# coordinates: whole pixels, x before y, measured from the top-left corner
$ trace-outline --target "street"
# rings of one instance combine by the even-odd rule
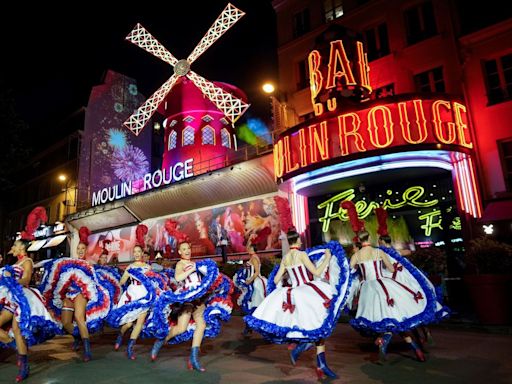
[[[31,374],[26,383],[54,384],[107,383],[245,383],[316,383],[314,352],[311,350],[303,354],[295,367],[290,364],[286,346],[268,344],[257,334],[245,339],[240,335],[243,325],[241,316],[233,316],[230,322],[224,325],[220,337],[203,342],[201,361],[207,371],[203,373],[187,370],[185,364],[191,344],[163,347],[155,364],[150,361],[149,356],[152,340],[143,340],[136,346],[137,358],[134,362],[127,359],[125,353],[126,342],[118,353],[112,350],[115,334],[114,330],[106,330],[104,334],[92,336],[93,361],[82,364],[79,354],[71,351],[71,336],[59,337],[44,344],[31,348],[30,357]],[[510,355],[512,336],[479,332],[436,326],[432,327],[435,345],[431,347],[426,364],[414,360],[412,351],[396,335],[389,347],[388,362],[384,365],[377,364],[377,349],[369,338],[363,338],[347,324],[340,323],[327,343],[327,359],[330,366],[341,378],[328,382],[361,384],[366,383],[413,383],[417,384],[468,383],[512,383],[512,362]],[[17,372],[14,352],[0,351],[0,383],[13,383]]]

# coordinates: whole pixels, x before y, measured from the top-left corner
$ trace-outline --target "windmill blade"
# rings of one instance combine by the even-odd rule
[[[193,71],[189,71],[187,76],[202,92],[205,96],[217,106],[232,123],[234,123],[243,115],[250,105],[233,95],[223,90],[222,88],[218,87],[211,82],[200,76]]]
[[[203,53],[244,15],[245,13],[229,3],[228,4],[209,29],[194,49],[192,53],[188,56],[187,61],[191,64]]]
[[[125,39],[136,45],[174,67],[178,60],[155,38],[139,23],[138,23]]]
[[[170,91],[180,76],[175,74],[173,74],[163,85],[132,114],[124,123],[125,126],[137,136],[138,136],[140,132],[154,113],[160,104]]]

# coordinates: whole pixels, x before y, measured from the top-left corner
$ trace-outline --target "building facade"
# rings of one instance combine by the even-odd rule
[[[396,233],[409,248],[426,247],[437,244],[461,251],[460,242],[484,234],[490,223],[501,229],[493,235],[505,240],[512,238],[510,198],[510,141],[512,130],[508,122],[512,114],[510,99],[510,19],[488,26],[467,20],[467,10],[462,2],[430,1],[300,1],[277,0],[272,2],[277,15],[280,102],[293,114],[296,124],[278,140],[276,159],[285,157],[276,173],[281,189],[297,193],[299,187],[307,186],[293,196],[295,221],[312,243],[343,235],[348,241],[350,229],[329,227],[337,220],[347,219],[337,203],[348,196],[360,205],[360,214],[373,203],[390,206],[389,212],[396,220],[403,218],[407,228]],[[342,68],[345,61],[357,80],[356,64],[361,62],[350,43],[359,41],[367,59],[370,92],[355,93],[352,80]],[[451,104],[450,112],[463,118],[436,122],[438,106]],[[409,134],[415,123],[405,117],[416,115],[418,136],[405,138],[406,143],[397,138],[406,123]],[[411,188],[421,188],[421,204],[402,204]],[[329,119],[337,119],[340,127],[350,118],[359,119],[343,137]],[[376,138],[384,128],[390,145],[367,146],[372,139],[372,128]],[[448,136],[439,135],[428,145],[430,129],[445,132]],[[462,149],[455,149],[456,132],[463,133]],[[330,69],[337,69],[328,95]],[[344,162],[348,167],[336,177],[333,165],[342,170]],[[358,135],[366,126],[371,134],[367,137]],[[411,102],[415,110],[412,115],[406,114]],[[333,49],[334,41],[342,41],[340,49]],[[365,176],[354,170],[366,167]],[[337,105],[333,106],[334,99],[333,92],[339,96]],[[324,103],[322,114],[314,108]],[[446,167],[436,161],[441,161],[446,155]],[[416,163],[405,165],[405,157]],[[403,221],[391,224],[404,228]],[[311,183],[315,178],[329,181]],[[331,152],[339,144],[337,156]],[[323,138],[322,123],[327,127]],[[386,124],[395,125],[388,132]],[[429,122],[428,110],[434,114]],[[393,166],[400,160],[404,166]],[[395,116],[393,105],[400,111]],[[287,153],[292,154],[287,164]],[[292,155],[302,151],[303,156]],[[371,121],[376,115],[379,122]],[[312,50],[320,54],[311,56]]]

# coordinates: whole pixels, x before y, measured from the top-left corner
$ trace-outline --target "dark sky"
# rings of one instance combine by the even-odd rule
[[[148,97],[172,74],[172,67],[124,39],[138,21],[178,59],[186,58],[227,4],[226,0],[180,1],[150,1],[133,3],[120,3],[116,6],[107,1],[72,2],[64,8],[45,2],[43,6],[30,6],[23,2],[15,2],[13,11],[4,14],[2,24],[3,48],[0,85],[13,91],[20,116],[28,123],[36,136],[42,132],[50,137],[59,135],[57,125],[74,111],[86,105],[91,87],[100,83],[105,71],[111,69],[132,77],[138,81],[140,91]],[[245,91],[254,107],[253,114],[269,101],[258,89],[266,79],[276,79],[277,70],[276,53],[275,15],[270,0],[231,0],[231,3],[247,13],[192,65],[193,71],[210,80],[230,83]]]

